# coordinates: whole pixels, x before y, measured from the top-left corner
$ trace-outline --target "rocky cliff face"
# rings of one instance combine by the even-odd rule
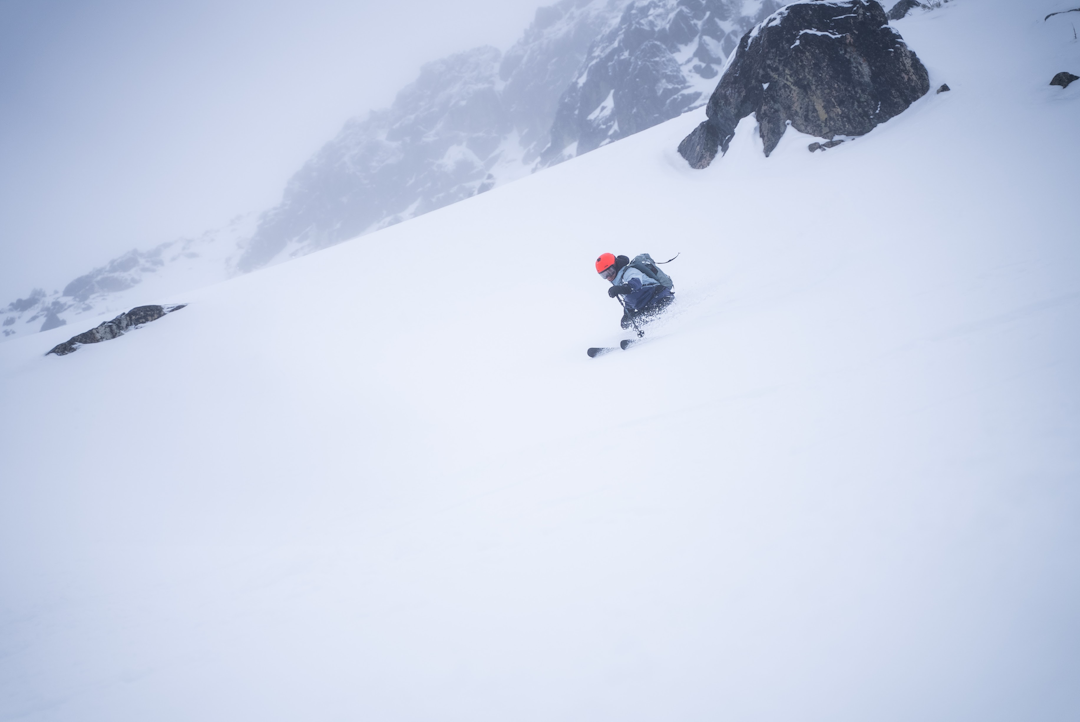
[[[736,48],[740,36],[785,3],[775,0],[637,0],[627,5],[616,24],[596,40],[575,80],[564,90],[551,132],[551,143],[542,156],[542,164],[549,165],[586,152],[675,117],[705,103],[728,56]]]
[[[739,121],[754,113],[766,156],[773,151],[789,124],[800,132],[830,140],[838,136],[861,136],[898,114],[929,90],[928,72],[888,22],[883,8],[874,0],[805,0],[784,7],[745,35],[707,106],[707,119],[678,148],[691,167],[702,168],[727,149]]]
[[[550,133],[559,105],[559,100],[569,84],[578,76],[591,46],[600,34],[617,20],[628,0],[572,0],[538,9],[534,21],[515,45],[504,55],[500,68],[501,96],[514,124],[523,152],[521,162],[531,170],[542,151],[550,144]]]

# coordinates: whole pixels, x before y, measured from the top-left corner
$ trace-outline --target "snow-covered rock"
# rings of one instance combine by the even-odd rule
[[[707,106],[707,119],[679,145],[679,151],[694,169],[708,166],[718,152],[726,152],[740,120],[754,113],[766,156],[770,155],[789,125],[802,133],[831,140],[838,136],[861,136],[903,111],[930,90],[927,70],[887,20],[883,8],[874,0],[845,0],[826,2],[806,0],[784,7],[745,35]]]
[[[139,306],[121,314],[116,317],[53,347],[46,355],[54,354],[58,356],[66,355],[74,352],[82,345],[98,343],[117,338],[131,330],[156,320],[171,312],[184,308],[183,304],[170,306],[152,305]]]

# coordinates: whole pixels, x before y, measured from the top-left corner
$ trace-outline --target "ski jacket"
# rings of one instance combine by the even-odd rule
[[[673,296],[673,292],[635,268],[627,265],[618,272],[612,282],[614,286],[625,285],[630,286],[633,292],[624,296],[622,301],[633,311],[643,311],[661,299]]]

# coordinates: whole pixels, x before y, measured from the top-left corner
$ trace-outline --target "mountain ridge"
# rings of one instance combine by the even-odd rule
[[[51,293],[38,289],[0,309],[0,339],[36,331],[79,319],[80,323],[136,305],[159,302],[164,288],[181,291],[310,253],[356,236],[369,233],[512,181],[665,120],[708,100],[702,84],[714,83],[720,53],[778,4],[773,0],[565,0],[539,9],[519,40],[504,53],[490,46],[467,50],[426,64],[415,81],[401,90],[390,107],[352,118],[288,180],[280,202],[262,213],[193,239],[178,239],[121,255]],[[590,106],[585,100],[601,75],[610,82],[601,89],[611,101]],[[199,269],[185,253],[197,253],[211,268]],[[566,138],[576,132],[570,149]],[[654,82],[667,77],[667,87]]]

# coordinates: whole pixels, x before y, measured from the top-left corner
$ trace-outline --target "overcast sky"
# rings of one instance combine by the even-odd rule
[[[422,63],[485,43],[507,50],[531,21],[536,8],[555,0],[414,0],[410,2],[345,0],[0,0],[0,307],[38,286],[49,292],[120,253],[220,226],[239,213],[264,210],[278,201],[287,178],[353,115],[389,105],[400,88],[414,79]]]

